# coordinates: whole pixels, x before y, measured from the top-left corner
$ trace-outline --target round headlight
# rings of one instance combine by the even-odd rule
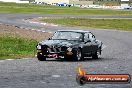
[[[67,47],[67,51],[71,52],[72,50],[73,49],[69,47],[68,49]]]
[[[38,44],[37,49],[41,49],[41,46],[39,45]]]

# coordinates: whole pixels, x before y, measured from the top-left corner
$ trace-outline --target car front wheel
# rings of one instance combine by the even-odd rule
[[[38,60],[41,61],[46,61],[46,57],[45,57],[41,55],[37,55]]]
[[[76,50],[73,56],[74,59],[72,60],[76,61],[80,61],[84,59],[82,58],[84,58],[82,53],[80,49]]]

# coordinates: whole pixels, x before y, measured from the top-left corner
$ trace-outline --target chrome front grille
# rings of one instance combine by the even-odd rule
[[[66,51],[67,48],[64,46],[60,47],[54,46],[49,46],[45,45],[44,47],[43,45],[43,50],[47,51],[45,52],[53,53],[57,53]]]
[[[61,49],[57,48],[47,48],[47,49],[50,53],[54,53],[52,52],[56,53],[61,52]]]

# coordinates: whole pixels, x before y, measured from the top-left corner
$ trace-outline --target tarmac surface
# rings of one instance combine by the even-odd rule
[[[94,33],[96,37],[96,38],[100,40],[105,44],[104,48],[100,57],[100,59],[94,60],[89,58],[85,61],[77,62],[68,62],[59,60],[49,59],[48,61],[42,62],[39,61],[35,58],[29,58],[13,60],[1,60],[0,63],[0,88],[82,88],[80,87],[87,88],[132,88],[132,83],[128,84],[87,84],[83,86],[79,86],[76,82],[76,75],[77,67],[80,65],[85,68],[88,74],[128,74],[132,75],[132,32],[118,31],[110,30],[106,30],[102,29],[98,30],[90,28],[83,28],[69,27],[50,25],[46,25],[37,23],[33,23],[25,21],[27,19],[35,18],[40,17],[69,17],[90,18],[94,18],[101,19],[99,18],[118,19],[131,19],[132,17],[122,16],[121,17],[117,16],[87,16],[67,15],[51,15],[29,14],[25,14],[5,13],[0,13],[0,23],[13,25],[17,27],[20,27],[29,29],[33,29],[41,31],[46,31],[53,32],[57,30],[65,29],[84,30],[88,30]]]

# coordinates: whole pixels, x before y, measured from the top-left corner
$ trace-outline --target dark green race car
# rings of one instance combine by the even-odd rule
[[[51,58],[63,58],[63,60],[69,60],[78,61],[83,60],[87,57],[92,57],[93,59],[97,59],[99,54],[100,55],[101,55],[102,47],[102,42],[98,40],[96,40],[95,36],[90,32],[89,31],[77,30],[62,30],[55,32],[52,37],[47,40],[39,42],[37,46],[37,56],[38,60],[42,61],[46,61],[46,59]]]

